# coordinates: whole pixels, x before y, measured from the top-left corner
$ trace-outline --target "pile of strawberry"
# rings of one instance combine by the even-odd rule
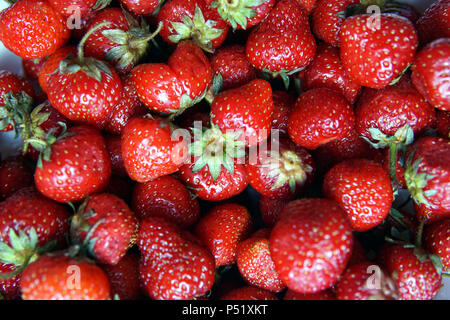
[[[380,0],[119,0],[18,0],[0,13],[0,42],[23,59],[24,77],[0,70],[0,131],[13,131],[24,143],[19,155],[0,162],[0,294],[3,299],[325,299],[433,299],[442,285],[442,277],[450,272],[450,0],[437,0],[421,15],[410,5]],[[375,4],[382,14],[369,13]]]

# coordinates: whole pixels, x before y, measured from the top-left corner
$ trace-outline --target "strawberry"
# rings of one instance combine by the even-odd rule
[[[122,155],[121,146],[121,136],[105,135],[104,137],[107,149],[110,157],[111,163],[112,174],[123,177],[127,177],[127,173],[125,167]]]
[[[423,14],[418,20],[416,24],[419,36],[420,42],[423,46],[437,39],[441,38],[450,37],[450,18],[449,20],[450,0],[438,0],[431,3],[431,5],[427,8]]]
[[[255,154],[257,159],[250,159],[245,166],[249,183],[254,189],[264,196],[279,199],[289,199],[299,194],[312,182],[315,171],[315,165],[309,152],[305,149],[292,143],[291,140],[281,140],[276,144],[272,143],[266,150],[261,150],[261,145],[259,150],[250,150],[250,154]]]
[[[450,273],[450,219],[447,218],[442,220],[435,222],[425,228],[423,238],[424,236],[424,245],[428,252],[440,256],[442,261],[443,267],[443,272]]]
[[[22,59],[22,68],[24,72],[26,78],[30,80],[37,80],[42,67],[48,58],[48,56],[45,57],[36,59]]]
[[[246,281],[250,285],[274,292],[279,292],[283,290],[285,286],[279,277],[270,254],[269,243],[270,229],[260,229],[248,239],[241,242],[238,247],[237,254],[237,265],[242,276]]]
[[[315,293],[299,293],[292,290],[288,289],[283,299],[284,300],[336,300],[336,298],[333,292],[329,290],[322,291]]]
[[[35,182],[36,186],[41,193],[47,197],[59,202],[79,201],[83,199],[88,195],[101,191],[107,186],[109,178],[111,174],[111,165],[109,155],[103,138],[99,132],[91,127],[83,126],[71,127],[65,134],[56,139],[54,136],[49,136],[48,141],[42,140],[36,141],[32,141],[31,145],[41,151],[41,157],[35,172]]]
[[[299,96],[289,118],[288,130],[289,136],[296,144],[308,149],[315,149],[331,141],[342,138],[349,134],[354,127],[355,119],[354,111],[345,98],[339,93],[327,88],[316,88],[306,92]]]
[[[317,0],[293,0],[304,9],[305,9],[308,14],[312,12],[315,7],[316,3]]]
[[[140,272],[141,284],[144,290],[149,297],[155,300],[171,300],[192,299],[203,295],[212,288],[214,281],[214,257],[200,243],[194,236],[187,232],[180,229],[175,225],[164,220],[158,217],[150,217],[141,222],[139,233],[139,248],[142,254],[140,266]]]
[[[382,14],[378,17],[379,25],[373,21],[372,15],[368,14],[363,14],[346,18],[340,30],[340,44],[341,42],[340,54],[341,60],[347,73],[354,82],[360,85],[372,88],[379,89],[384,87],[393,82],[409,65],[412,61],[418,45],[417,33],[412,23],[406,18],[400,16],[389,14]]]
[[[155,12],[163,1],[164,0],[119,0],[120,4],[124,7],[129,11],[136,15],[149,15]]]
[[[101,129],[105,127],[115,104],[117,104],[122,94],[123,87],[120,78],[114,69],[108,66],[105,62],[92,58],[85,57],[83,52],[84,44],[95,31],[104,25],[100,24],[89,30],[79,44],[77,57],[69,57],[60,62],[59,69],[48,79],[47,88],[47,92],[49,100],[54,107],[69,119],[91,125]]]
[[[359,3],[359,0],[339,0],[331,2],[327,0],[318,0],[315,8],[312,13],[312,28],[315,35],[320,39],[333,46],[339,46],[340,42],[339,34],[342,24],[345,19],[339,15],[340,12],[344,12],[348,6],[354,5]]]
[[[348,101],[352,104],[354,104],[358,96],[361,89],[360,85],[356,83],[347,75],[341,62],[338,49],[323,43],[318,45],[316,54],[313,60],[306,69],[300,72],[302,88],[305,91],[315,88],[324,87],[337,91],[343,94]]]
[[[210,7],[215,8],[225,22],[235,29],[246,29],[255,26],[265,19],[275,4],[277,0],[239,0],[235,1],[211,0],[206,0],[206,2]]]
[[[116,265],[125,254],[128,249],[133,246],[137,238],[138,223],[136,218],[125,202],[121,199],[114,195],[105,193],[96,194],[86,199],[72,218],[71,231],[71,236],[73,241],[83,242],[87,237],[89,253],[98,261],[103,264]]]
[[[20,283],[20,287],[22,291],[22,298],[25,300],[106,300],[110,299],[110,287],[108,278],[104,271],[98,266],[84,259],[72,258],[63,254],[52,255],[48,254],[41,257],[26,268],[23,273]]]
[[[212,81],[212,69],[209,61],[202,51],[191,41],[184,41],[178,44],[178,45],[166,64],[156,63],[140,64],[131,71],[131,80],[135,88],[140,99],[147,107],[156,112],[163,113],[180,113],[202,100]]]
[[[434,137],[425,137],[417,140],[413,145],[408,148],[406,155],[406,159],[405,180],[408,188],[415,202],[436,213],[450,212],[450,142],[445,139]]]
[[[257,72],[250,64],[247,59],[245,52],[245,47],[241,45],[235,44],[218,49],[211,58],[211,64],[214,74],[220,74],[223,80],[223,89],[226,90],[236,88],[244,85],[252,80],[257,79]]]
[[[221,297],[220,300],[278,300],[275,294],[269,291],[256,287],[247,286],[232,290]]]
[[[178,140],[172,138],[172,133],[173,129],[169,123],[161,119],[152,119],[141,117],[143,118],[134,118],[129,121],[123,130],[121,142],[122,148],[122,154],[126,170],[131,179],[143,183],[162,176],[176,172],[184,164],[187,145],[186,141],[182,137]]]
[[[450,139],[450,111],[437,110],[436,115],[436,127],[438,134],[440,137]]]
[[[8,300],[20,300],[20,290],[19,286],[20,280],[20,275],[16,275],[7,279],[0,279],[0,295],[3,299]],[[17,267],[13,264],[5,264],[0,262],[0,274],[7,274],[15,271]]]
[[[384,247],[380,253],[383,257],[384,263],[384,267],[388,274],[394,281],[398,289],[399,300],[431,300],[437,293],[441,286],[442,277],[435,267],[430,257],[423,253],[421,249],[406,248],[400,245],[393,245],[395,246]]]
[[[200,208],[197,200],[192,197],[188,189],[178,180],[171,176],[163,176],[144,183],[138,183],[133,190],[132,207],[137,216],[140,220],[144,220],[149,217],[158,216],[178,225],[182,228],[186,229],[191,227],[197,220],[200,214]]]
[[[7,198],[20,189],[27,187],[32,186],[34,181],[33,176],[33,169],[27,165],[24,157],[18,156],[10,157],[0,162],[0,199],[2,200]]]
[[[289,201],[284,199],[271,198],[267,197],[261,196],[259,200],[259,208],[263,222],[268,227],[273,227],[278,219],[281,211],[284,207]]]
[[[286,284],[288,288],[300,293],[314,293],[326,289],[336,282],[346,266],[351,254],[353,238],[350,225],[347,220],[345,212],[340,208],[338,204],[330,200],[310,198],[292,201],[285,206],[281,213],[278,221],[272,230],[269,245],[273,261],[282,281]]]
[[[0,41],[4,44],[6,48],[22,58],[27,59],[33,59],[42,58],[55,52],[59,47],[63,46],[70,36],[70,31],[67,27],[64,18],[57,12],[53,9],[47,1],[37,0],[20,0],[15,3],[1,12],[0,19]]]
[[[195,235],[207,246],[214,256],[216,267],[230,265],[236,262],[237,251],[239,243],[247,237],[251,231],[252,226],[252,222],[250,214],[244,206],[232,203],[218,205],[213,208],[204,216],[200,219],[195,228]]]
[[[415,58],[414,63],[411,69],[413,71],[411,77],[414,84],[417,89],[427,100],[431,104],[438,109],[448,111],[450,111],[450,96],[448,88],[450,80],[447,72],[448,70],[448,58],[450,54],[450,39],[447,38],[434,41],[418,52]]]
[[[316,48],[315,40],[311,33],[307,13],[293,0],[280,0],[266,18],[250,35],[246,44],[246,52],[248,60],[255,68],[270,74],[274,77],[281,76],[286,86],[288,86],[289,76],[309,64],[313,58]]]
[[[140,296],[139,262],[139,255],[129,252],[115,265],[102,265],[102,268],[109,278],[111,295],[113,298],[117,298],[121,300],[138,300]]]
[[[201,48],[207,51],[212,52],[214,48],[220,47],[224,41],[228,33],[228,26],[215,9],[208,7],[205,0],[167,0],[161,8],[158,14],[158,22],[163,24],[160,34],[165,41],[170,44],[176,44],[183,40],[191,39]]]
[[[450,211],[444,212],[440,211],[439,209],[435,210],[426,206],[426,205],[420,203],[414,202],[413,204],[416,215],[418,220],[422,221],[426,224],[428,224],[441,220],[450,216]]]
[[[295,104],[296,98],[292,95],[284,91],[273,91],[273,99],[274,109],[272,119],[272,130],[278,130],[278,134],[281,136],[288,136],[288,122],[291,111]]]
[[[404,160],[401,153],[397,153],[396,159],[395,162],[395,177],[398,189],[406,189],[406,184],[404,176],[404,169],[402,164]],[[381,157],[381,161],[378,162],[382,164],[382,165],[386,172],[391,173],[391,167],[390,169],[391,163],[391,156],[389,148],[387,148],[382,151]]]
[[[110,0],[99,0],[101,1],[95,0],[47,0],[50,5],[60,14],[65,17],[68,17],[76,13],[82,18],[87,17],[95,10],[99,10],[103,6],[109,4]]]
[[[391,300],[396,299],[398,295],[396,291],[397,290],[394,281],[387,277],[379,266],[371,262],[363,262],[361,263],[352,265],[345,270],[336,286],[336,296],[338,300]],[[378,277],[375,279],[371,279],[374,277]]]
[[[367,261],[368,259],[367,255],[364,248],[361,243],[355,235],[355,232],[353,238],[353,243],[352,254],[347,264],[347,268],[348,267],[352,265]]]

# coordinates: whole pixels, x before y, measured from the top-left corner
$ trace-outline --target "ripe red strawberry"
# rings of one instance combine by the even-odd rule
[[[425,228],[424,233],[424,245],[428,252],[440,256],[442,260],[443,268],[443,272],[450,273],[450,219],[447,218],[442,220],[435,222]]]
[[[213,75],[211,65],[204,53],[191,41],[184,41],[178,44],[178,45],[166,64],[156,63],[141,64],[134,68],[131,73],[131,80],[141,101],[149,108],[154,111],[161,113],[180,113],[202,100],[212,81]]]
[[[282,199],[274,199],[267,197],[261,196],[259,202],[259,208],[263,222],[268,227],[273,227],[278,219],[281,212],[284,207],[289,201]]]
[[[352,254],[347,264],[347,268],[352,265],[361,263],[362,262],[368,261],[368,258],[364,248],[361,243],[358,239],[354,233],[353,239],[353,243]]]
[[[99,132],[91,127],[83,126],[77,126],[69,129],[66,134],[57,139],[49,137],[49,141],[40,141],[44,145],[33,143],[30,144],[35,147],[41,148],[42,159],[35,172],[35,182],[36,186],[41,193],[47,197],[59,202],[79,201],[83,199],[88,195],[101,191],[107,186],[109,178],[111,174],[111,165],[109,155],[103,138]]]
[[[23,273],[20,283],[20,287],[22,291],[22,298],[25,300],[106,300],[110,299],[110,287],[108,278],[104,271],[98,266],[86,260],[81,260],[77,258],[72,258],[66,255],[61,254],[53,255],[48,254],[41,257],[26,268]]]
[[[419,36],[420,42],[423,46],[437,39],[441,38],[450,37],[450,21],[449,17],[450,5],[450,0],[438,0],[431,3],[430,7],[428,7],[421,17],[418,20],[416,24]]]
[[[185,229],[189,228],[198,220],[200,213],[200,208],[197,200],[192,196],[187,188],[178,180],[171,176],[163,176],[144,183],[138,183],[135,187],[133,193],[132,208],[136,215],[140,220],[144,220],[149,217],[158,216],[163,218]]]
[[[310,63],[313,58],[316,48],[315,40],[311,33],[307,14],[301,7],[292,0],[280,0],[267,17],[250,35],[247,41],[246,48],[247,57],[250,63],[257,69],[269,73],[274,77],[281,76],[287,87],[289,76]]]
[[[157,300],[172,300],[191,299],[202,296],[211,289],[214,283],[214,259],[210,252],[202,246],[198,240],[193,235],[158,217],[150,217],[141,222],[139,234],[139,248],[142,254],[140,266],[140,272],[141,284],[147,295],[151,298]]]
[[[129,252],[115,265],[102,265],[102,269],[104,270],[108,277],[110,284],[111,297],[120,299],[121,300],[135,300],[139,299],[140,295],[139,263],[139,256],[133,252]]]
[[[398,186],[398,189],[406,189],[406,184],[404,176],[404,169],[402,164],[404,160],[403,158],[403,154],[398,152],[396,157],[395,164],[395,176],[396,182]],[[390,169],[391,163],[391,151],[387,148],[383,150],[381,155],[377,154],[381,157],[381,161],[378,162],[382,164],[382,165],[386,172],[391,173],[391,167]]]
[[[435,213],[441,213],[450,212],[450,142],[446,139],[434,137],[426,137],[418,139],[408,150],[405,157],[406,161],[405,180],[408,188],[415,202],[424,206]]]
[[[302,293],[314,293],[326,289],[336,282],[343,271],[351,255],[353,239],[351,228],[345,213],[336,202],[325,199],[302,199],[293,201],[287,204],[282,211],[279,219],[272,230],[269,244],[273,261],[282,281],[286,284],[289,289]]]
[[[60,63],[61,61],[66,59],[69,55],[76,56],[76,48],[73,46],[65,46],[60,48],[50,55],[43,65],[38,76],[39,84],[43,91],[47,94],[48,81],[55,71],[59,69]]]
[[[211,122],[215,125],[224,133],[230,130],[237,134],[240,133],[239,140],[245,140],[246,146],[255,146],[267,139],[270,133],[272,121],[273,108],[272,91],[270,84],[266,81],[261,79],[256,79],[240,87],[221,92],[215,97],[211,106]]]
[[[293,0],[304,9],[305,9],[308,14],[312,12],[316,4],[316,1],[318,0]]]
[[[106,135],[104,136],[105,140],[106,146],[110,157],[111,163],[112,174],[123,177],[127,177],[127,173],[125,167],[122,155],[121,146],[121,136]]]
[[[326,175],[323,184],[323,191],[326,196],[340,204],[347,214],[352,227],[355,231],[362,232],[370,229],[380,224],[389,213],[393,199],[393,193],[389,174],[385,171],[381,165],[371,160],[361,159],[352,159],[343,162],[333,167]]]
[[[100,193],[92,196],[86,199],[84,203],[80,206],[77,213],[72,217],[71,236],[74,241],[84,242],[89,233],[88,246],[89,253],[99,262],[105,264],[116,265],[125,254],[128,249],[136,243],[138,225],[137,220],[134,214],[123,200],[114,195],[106,193]]]
[[[317,292],[318,293],[299,293],[292,290],[288,289],[283,299],[284,300],[336,300],[336,298],[333,292],[329,290]]]
[[[315,165],[311,155],[307,150],[294,144],[289,139],[285,139],[268,145],[266,150],[262,150],[261,146],[250,149],[249,161],[245,165],[248,179],[251,186],[263,196],[279,199],[289,199],[294,197],[306,189],[313,180],[315,172]]]
[[[312,28],[315,35],[320,39],[334,46],[339,46],[340,42],[339,34],[341,26],[345,18],[341,17],[338,13],[345,11],[348,6],[358,4],[360,0],[340,0],[334,1],[322,0],[318,0],[315,8],[312,13]]]
[[[372,262],[366,262],[352,265],[345,270],[336,286],[336,296],[338,300],[392,300],[398,298],[397,289],[394,282],[390,278],[386,277],[385,272],[377,265]]]
[[[260,300],[258,301],[265,300],[278,300],[275,294],[271,292],[257,287],[246,286],[236,289],[232,290],[221,297],[220,300]]]
[[[241,45],[236,44],[229,46],[223,47],[217,50],[211,58],[211,64],[214,74],[221,74],[223,81],[223,89],[226,90],[242,86],[251,81],[257,78],[257,72],[250,64],[247,59],[245,52],[245,47]]]
[[[304,93],[298,98],[289,118],[288,131],[289,135],[293,142],[308,149],[315,149],[331,141],[345,137],[353,130],[355,122],[355,116],[352,108],[344,97],[339,93],[327,88],[315,88]]]
[[[450,216],[450,211],[448,212],[444,212],[430,208],[428,208],[423,204],[414,202],[413,204],[417,219],[420,221],[424,221],[425,224],[429,224],[439,220],[444,219]]]
[[[226,38],[228,31],[228,26],[215,9],[208,7],[205,0],[167,0],[161,8],[158,14],[158,22],[163,24],[160,34],[164,40],[170,44],[176,44],[183,40],[191,39],[200,47],[207,51],[212,52],[214,48],[220,47]]]
[[[381,14],[378,18],[379,26],[370,14],[364,14],[346,18],[342,25],[340,33],[340,41],[341,45],[340,52],[341,60],[347,73],[356,83],[367,87],[379,89],[384,87],[393,82],[408,66],[412,61],[418,45],[417,33],[412,23],[406,18],[400,16],[389,14]]]
[[[48,58],[48,56],[45,57],[36,59],[22,59],[22,68],[24,72],[26,78],[30,80],[37,80],[42,67]]]
[[[430,258],[419,249],[407,248],[400,245],[393,245],[395,246],[384,247],[381,254],[384,261],[384,267],[388,274],[395,282],[398,289],[399,300],[431,300],[437,293],[441,286],[441,282],[442,278],[436,269]]]
[[[48,3],[53,7],[56,12],[65,17],[68,17],[76,13],[80,15],[80,17],[85,17],[90,15],[94,9],[98,9],[102,4],[108,2],[107,0],[103,0],[99,1],[95,0],[47,0]]]
[[[252,222],[250,214],[244,206],[232,203],[218,205],[210,210],[207,214],[200,219],[195,228],[195,233],[202,242],[207,246],[214,256],[216,267],[230,265],[236,262],[237,250],[240,241],[245,240],[251,231],[252,226]]]
[[[273,99],[274,109],[272,119],[272,130],[278,130],[279,136],[288,136],[288,124],[289,118],[291,111],[295,104],[296,98],[292,95],[284,91],[273,91]]]
[[[122,96],[118,103],[114,107],[112,112],[108,123],[105,129],[108,132],[112,134],[121,134],[125,126],[131,118],[138,117],[142,116],[148,113],[149,110],[143,105],[138,96],[136,90],[133,85],[130,77],[128,77],[123,80],[123,91]]]
[[[164,0],[119,0],[120,4],[128,10],[136,15],[149,15],[156,11],[156,10],[163,1]]]
[[[67,27],[64,18],[49,5],[48,1],[36,0],[20,0],[2,11],[0,17],[0,41],[11,51],[22,58],[27,59],[31,59],[42,58],[53,53],[67,42],[70,36],[70,31]]]
[[[238,247],[237,254],[237,265],[240,272],[245,281],[250,285],[274,292],[280,292],[286,287],[280,279],[270,254],[269,243],[270,229],[260,229],[248,239],[241,242]]]
[[[121,143],[122,145],[122,155],[126,170],[131,179],[143,183],[162,176],[176,172],[183,164],[186,158],[187,143],[182,137],[177,140],[171,137],[173,129],[167,121],[160,119],[143,118],[134,118],[129,121],[123,130]]]
[[[429,44],[416,55],[414,63],[411,69],[413,72],[411,77],[414,84],[417,89],[427,100],[431,104],[438,109],[450,111],[450,94],[448,89],[450,81],[447,71],[448,71],[448,58],[450,54],[450,39],[446,38],[437,40]]]
[[[302,90],[306,91],[314,88],[325,87],[342,93],[351,104],[354,104],[359,94],[361,87],[350,78],[345,71],[339,56],[339,49],[323,43],[318,46],[316,54],[312,62],[308,66],[307,68],[299,73],[302,86]]]
[[[20,274],[15,276],[7,279],[0,279],[0,294],[3,299],[8,300],[20,300],[20,290],[19,286],[20,280]],[[7,274],[15,271],[18,268],[12,264],[5,264],[0,262],[0,274]]]
[[[450,111],[437,110],[436,115],[436,128],[439,136],[443,138],[450,139]]]
[[[217,0],[205,0],[207,5],[213,8],[216,8],[222,19],[235,29],[248,29],[258,24],[265,19],[275,4],[277,0],[240,0],[232,2]]]
[[[33,169],[26,164],[25,158],[18,156],[10,157],[0,162],[0,200],[6,199],[14,193],[22,188],[32,186],[34,181],[33,176]]]

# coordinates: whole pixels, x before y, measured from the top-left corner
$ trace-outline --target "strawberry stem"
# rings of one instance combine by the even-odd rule
[[[396,169],[398,150],[398,144],[396,143],[390,143],[389,148],[390,157],[389,158],[389,172],[392,182],[393,188],[394,193],[398,190],[399,184],[396,173]]]
[[[78,57],[81,62],[84,60],[84,46],[89,37],[95,32],[101,28],[107,26],[111,24],[111,22],[104,22],[95,26],[89,30],[88,31],[83,37],[79,43],[77,49]]]
[[[415,243],[417,248],[421,248],[422,246],[422,239],[425,222],[425,220],[423,219],[421,219],[418,226],[416,235],[416,239]]]

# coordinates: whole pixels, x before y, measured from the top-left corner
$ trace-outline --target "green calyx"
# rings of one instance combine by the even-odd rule
[[[414,254],[420,262],[424,262],[429,261],[431,262],[436,270],[436,272],[440,275],[442,274],[443,266],[442,260],[440,256],[435,254],[430,254],[427,252],[421,247],[418,247],[414,248]]]
[[[289,76],[290,76],[301,71],[305,69],[305,67],[301,67],[303,68],[299,68],[289,71],[283,69],[277,72],[273,72],[265,68],[263,68],[263,72],[262,76],[267,80],[269,80],[272,78],[274,79],[280,77],[282,80],[286,90],[289,90],[290,80]]]
[[[238,24],[242,29],[247,29],[247,20],[253,18],[257,13],[255,9],[256,8],[261,5],[266,1],[264,0],[217,0],[212,2],[210,6],[217,9],[218,12],[222,19],[230,23],[233,29],[237,29]]]
[[[4,105],[0,106],[0,130],[3,130],[9,126],[7,125],[12,125],[14,129],[16,138],[21,134],[21,126],[22,126],[29,121],[29,114],[33,106],[33,99],[28,95],[24,91],[19,94],[13,94],[11,91],[3,95]]]
[[[103,9],[110,5],[110,2],[111,4],[112,0],[97,0],[95,4],[92,9],[96,11],[102,10]]]
[[[245,156],[245,142],[241,139],[242,131],[236,131],[223,133],[218,127],[212,124],[211,128],[191,128],[194,135],[194,141],[190,146],[189,151],[191,155],[195,157],[196,161],[192,170],[194,173],[199,171],[207,165],[210,173],[214,181],[216,181],[222,170],[222,166],[233,175],[234,171],[235,159],[241,158]]]
[[[200,8],[196,6],[193,19],[186,15],[182,16],[182,22],[171,22],[171,26],[176,33],[170,36],[169,35],[169,40],[175,43],[182,41],[180,40],[192,39],[199,47],[208,52],[212,53],[213,51],[212,41],[221,36],[224,30],[222,29],[215,28],[217,21],[211,20],[205,20],[204,16]]]
[[[377,128],[370,128],[368,129],[371,139],[363,136],[362,138],[375,148],[382,149],[394,143],[400,146],[404,147],[410,145],[414,140],[414,132],[409,124],[406,124],[396,131],[396,133],[392,136],[388,136],[381,131]]]

